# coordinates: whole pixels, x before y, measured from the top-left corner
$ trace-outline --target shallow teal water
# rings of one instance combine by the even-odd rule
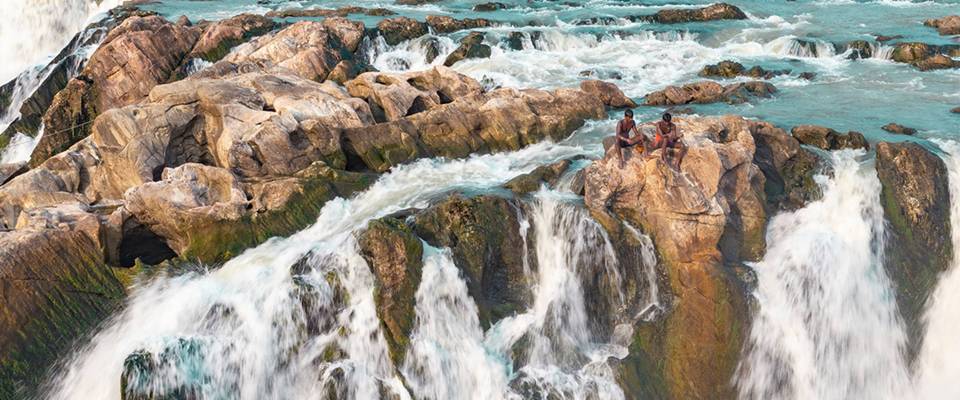
[[[487,41],[494,45],[510,31],[543,31],[545,36],[532,46],[515,52],[502,45],[489,60],[469,60],[457,64],[455,68],[478,79],[487,78],[506,86],[549,88],[575,86],[581,79],[579,71],[594,70],[602,78],[618,72],[623,79],[615,80],[628,95],[638,99],[654,89],[700,80],[696,74],[703,66],[729,58],[750,66],[818,73],[812,82],[789,77],[771,80],[781,91],[775,98],[736,106],[721,104],[692,107],[700,114],[736,113],[768,120],[788,128],[801,122],[826,125],[842,131],[853,130],[865,133],[871,140],[904,140],[879,129],[889,121],[920,129],[919,137],[960,137],[960,115],[948,111],[960,105],[960,70],[920,72],[909,66],[879,59],[850,61],[833,54],[810,55],[791,47],[794,38],[823,44],[842,43],[858,39],[873,41],[874,35],[903,35],[902,41],[921,41],[934,44],[956,44],[958,39],[938,35],[934,29],[921,25],[924,20],[960,12],[960,0],[916,1],[875,0],[781,1],[729,1],[748,13],[750,20],[667,25],[636,23],[580,26],[573,23],[593,17],[621,17],[653,13],[664,7],[691,7],[705,5],[709,1],[622,1],[600,0],[564,2],[503,0],[512,8],[494,12],[472,12],[472,6],[483,1],[442,1],[421,6],[399,6],[390,1],[321,1],[275,2],[259,5],[253,0],[207,1],[167,0],[147,7],[172,18],[185,13],[195,19],[217,19],[243,12],[263,13],[269,10],[302,7],[333,8],[350,5],[388,8],[400,14],[420,19],[430,14],[449,15],[459,18],[481,17],[500,22],[501,26],[488,29]],[[396,54],[416,67],[418,54]],[[354,15],[372,27],[382,18]],[[661,109],[641,109],[639,114],[653,118]],[[599,124],[598,134],[605,130],[607,124]],[[465,33],[455,33],[454,40]]]

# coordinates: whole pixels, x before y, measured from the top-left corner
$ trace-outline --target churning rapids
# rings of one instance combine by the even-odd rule
[[[598,274],[644,282],[641,312],[618,321],[638,321],[660,311],[663,273],[650,237],[631,227],[643,253],[636,265],[621,263],[606,233],[567,185],[540,189],[516,210],[521,223],[523,254],[537,266],[523,271],[533,298],[528,308],[485,328],[449,249],[424,245],[422,278],[415,296],[415,325],[401,366],[393,366],[376,308],[374,277],[359,250],[356,236],[374,219],[422,208],[453,192],[497,193],[505,182],[538,167],[576,156],[601,157],[600,139],[613,130],[613,120],[588,123],[564,142],[534,144],[522,150],[460,159],[425,159],[393,168],[362,194],[327,202],[315,224],[287,238],[273,238],[219,266],[196,265],[139,279],[122,308],[61,360],[44,385],[38,398],[56,400],[89,399],[120,400],[124,359],[138,352],[166,357],[153,376],[129,379],[139,392],[162,394],[181,387],[199,388],[198,399],[244,399],[385,398],[396,399],[520,399],[543,393],[571,399],[629,399],[617,378],[616,363],[628,356],[633,328],[626,322],[607,333],[591,326],[583,282]],[[746,22],[723,22],[708,28],[654,29],[641,23],[575,25],[575,20],[597,13],[614,16],[658,10],[667,1],[590,1],[565,4],[517,1],[518,8],[481,15],[506,24],[482,29],[494,50],[489,58],[462,61],[452,68],[489,86],[551,88],[575,86],[585,71],[616,82],[633,99],[668,85],[693,82],[702,66],[729,59],[769,68],[788,67],[819,74],[813,82],[788,75],[771,79],[783,93],[755,104],[697,106],[700,114],[743,114],[786,126],[808,123],[861,131],[872,141],[892,138],[878,128],[892,119],[921,129],[919,139],[943,157],[949,173],[951,239],[955,250],[950,268],[941,275],[921,317],[923,332],[917,357],[909,360],[907,327],[899,313],[893,283],[883,267],[889,233],[872,152],[841,150],[824,155],[830,165],[816,177],[823,198],[771,218],[766,232],[766,254],[751,266],[756,272],[753,317],[731,386],[741,399],[957,399],[960,389],[960,195],[960,123],[955,115],[941,116],[944,103],[960,103],[960,76],[957,69],[923,74],[889,60],[892,47],[874,42],[872,59],[851,61],[831,43],[878,33],[930,38],[892,14],[916,20],[958,10],[955,1],[807,1],[798,12],[780,3],[731,1],[750,13]],[[32,2],[14,0],[13,24],[0,24],[0,58],[15,60],[0,67],[0,78],[17,78],[12,106],[0,111],[0,129],[11,123],[25,99],[50,72],[41,66],[92,19],[117,2],[72,0]],[[432,35],[390,46],[382,38],[366,39],[361,52],[381,71],[422,70],[441,63],[457,46],[459,35]],[[170,1],[144,5],[168,17],[190,12],[209,19],[325,2]],[[420,7],[371,2],[405,15],[447,14],[465,17],[475,2],[452,0]],[[34,137],[16,135],[0,156],[0,165],[27,160],[43,132]],[[72,47],[72,77],[97,44]],[[509,32],[524,31],[521,51],[503,46]],[[427,63],[427,39],[436,39],[441,56]],[[651,119],[660,109],[637,109],[638,119]],[[670,6],[693,7],[703,2],[692,1]],[[321,327],[319,333],[307,333],[307,324]],[[326,362],[330,351],[344,355]],[[331,7],[353,3],[333,0]]]

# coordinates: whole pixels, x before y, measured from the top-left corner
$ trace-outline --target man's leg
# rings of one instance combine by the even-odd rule
[[[686,145],[681,141],[678,140],[676,144],[678,152],[677,159],[677,170],[680,170],[681,164],[683,159],[686,154],[688,149]]]
[[[619,166],[620,168],[624,168],[625,164],[624,160],[623,149],[620,143],[620,142],[619,138],[617,138],[614,145],[616,150],[616,152],[619,162]]]

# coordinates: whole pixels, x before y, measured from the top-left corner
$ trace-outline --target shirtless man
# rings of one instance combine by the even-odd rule
[[[667,159],[668,153],[676,153],[676,162],[675,169],[679,171],[683,158],[687,151],[687,146],[682,142],[683,135],[679,133],[679,129],[672,122],[672,116],[668,113],[664,113],[661,120],[655,124],[656,128],[656,137],[653,144],[654,149],[661,149],[661,156],[662,160],[665,164],[670,165]]]
[[[633,119],[633,110],[627,109],[624,113],[624,118],[618,122],[616,129],[616,139],[615,143],[617,155],[620,163],[620,169],[625,166],[624,148],[628,148],[640,144],[644,151],[645,156],[647,153],[647,146],[645,145],[646,137],[637,130],[636,124]],[[635,134],[631,139],[630,135],[632,130]]]

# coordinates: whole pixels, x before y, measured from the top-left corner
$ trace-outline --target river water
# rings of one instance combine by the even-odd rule
[[[132,352],[187,354],[148,382],[156,392],[185,385],[202,388],[205,398],[320,398],[331,390],[353,398],[519,398],[556,392],[567,398],[623,398],[607,359],[625,357],[626,348],[588,328],[580,274],[585,266],[617,266],[607,241],[571,193],[543,190],[524,205],[525,234],[541,239],[525,253],[539,261],[529,280],[536,299],[529,309],[484,330],[476,319],[476,308],[447,249],[426,248],[423,280],[416,296],[417,322],[405,363],[397,373],[390,364],[373,303],[373,278],[358,251],[354,236],[371,219],[409,208],[421,208],[453,191],[484,193],[537,166],[576,155],[600,156],[599,139],[611,132],[615,119],[591,122],[563,143],[536,145],[518,152],[472,157],[466,160],[424,160],[394,169],[360,196],[328,202],[316,224],[288,238],[276,238],[211,271],[204,268],[150,280],[137,286],[123,311],[112,317],[90,343],[65,358],[65,366],[50,382],[44,396],[54,399],[119,399],[122,362]],[[168,0],[142,6],[172,18],[185,14],[196,20],[295,7],[381,6],[418,19],[430,14],[489,18],[501,24],[483,30],[494,50],[490,59],[464,60],[452,68],[492,85],[546,88],[576,86],[584,70],[616,83],[634,99],[669,85],[695,81],[702,66],[729,59],[770,69],[792,69],[795,74],[770,80],[781,90],[775,97],[742,105],[708,105],[692,107],[703,115],[736,113],[786,126],[809,123],[862,132],[872,141],[916,140],[940,150],[950,169],[952,198],[960,196],[960,117],[948,111],[960,105],[960,69],[924,72],[888,60],[889,48],[874,41],[874,34],[905,36],[903,40],[945,44],[955,43],[922,24],[923,20],[958,13],[960,1],[851,0],[775,1],[730,0],[749,14],[749,20],[667,25],[621,22],[604,25],[581,25],[578,21],[597,16],[621,17],[653,13],[662,8],[702,6],[707,1],[503,1],[510,9],[485,13],[472,12],[473,1],[443,1],[420,6],[399,6],[390,1],[206,1]],[[734,383],[742,399],[946,399],[959,397],[960,347],[954,342],[960,316],[960,260],[942,278],[923,319],[928,325],[919,358],[910,366],[902,354],[907,338],[883,266],[884,224],[872,154],[848,151],[832,154],[832,175],[817,177],[824,189],[824,199],[770,221],[767,255],[756,265],[758,310]],[[103,6],[75,0],[59,0],[64,13],[41,12],[48,2],[22,4],[13,20],[30,29],[27,43],[12,44],[13,33],[0,25],[0,56],[14,61],[0,76],[14,77],[53,54]],[[422,39],[390,47],[374,38],[363,45],[370,62],[381,70],[428,69]],[[830,44],[860,39],[874,42],[877,57],[852,62]],[[658,304],[653,252],[649,250],[640,278],[646,280],[650,307]],[[879,127],[894,121],[921,131],[913,139],[887,134]],[[532,349],[517,371],[510,348],[522,337]],[[528,33],[522,50],[510,50],[502,39],[515,30]],[[303,324],[321,314],[325,329],[318,335],[304,335]],[[438,37],[443,54],[451,52],[464,32]],[[953,201],[954,249],[960,239],[960,202]],[[316,362],[333,347],[347,355],[333,362]],[[639,119],[654,119],[662,109],[638,107]],[[306,258],[307,269],[291,275],[291,267]],[[305,309],[301,300],[306,292],[318,299]],[[816,72],[813,81],[796,78],[798,72]],[[355,16],[374,27],[378,17]],[[21,154],[4,154],[4,162],[25,157]],[[339,287],[329,283],[329,273],[338,277]],[[337,290],[349,293],[344,304]]]

